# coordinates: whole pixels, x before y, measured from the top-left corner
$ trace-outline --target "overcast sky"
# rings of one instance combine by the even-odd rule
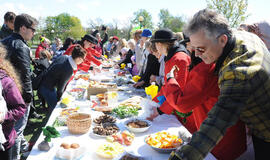
[[[158,14],[161,9],[168,9],[171,14],[175,16],[183,16],[187,18],[191,17],[195,13],[199,10],[205,8],[206,4],[205,0],[138,0],[71,0],[4,0],[0,0],[0,24],[3,24],[3,18],[4,14],[8,11],[12,11],[17,14],[24,13],[30,14],[36,18],[50,16],[55,16],[61,13],[65,12],[77,17],[81,20],[83,26],[87,28],[89,19],[101,18],[105,24],[109,23],[113,21],[113,19],[118,20],[122,23],[125,23],[128,19],[132,17],[134,12],[140,9],[146,9],[150,13],[151,13],[154,24],[157,24],[158,20]],[[270,1],[262,0],[249,0],[248,11],[247,11],[250,15],[245,23],[252,23],[264,20],[270,22],[270,18],[268,10],[270,5]]]

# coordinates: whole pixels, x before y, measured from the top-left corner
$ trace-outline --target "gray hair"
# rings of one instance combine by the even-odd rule
[[[189,36],[196,33],[201,30],[203,30],[208,38],[213,40],[217,40],[215,39],[222,34],[226,34],[229,37],[231,37],[232,33],[231,29],[227,20],[224,16],[220,14],[213,10],[207,9],[203,9],[196,13],[185,28],[184,33],[187,33],[188,37]]]

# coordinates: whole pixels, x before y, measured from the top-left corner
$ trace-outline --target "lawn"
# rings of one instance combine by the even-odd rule
[[[49,118],[48,113],[47,108],[44,108],[41,104],[40,106],[40,101],[39,101],[37,96],[35,96],[36,108],[36,112],[41,115],[42,115],[43,118],[42,119],[38,119],[30,117],[29,118],[27,125],[24,131],[24,136],[29,143],[35,143],[39,137],[42,131],[42,126],[43,128],[46,124]],[[35,90],[34,95],[36,95],[36,91]]]

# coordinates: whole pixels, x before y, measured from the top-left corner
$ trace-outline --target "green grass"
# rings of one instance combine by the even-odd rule
[[[30,143],[35,143],[39,137],[42,132],[42,126],[43,128],[46,124],[49,118],[47,108],[45,108],[38,102],[38,98],[39,97],[35,96],[35,101],[39,103],[36,104],[36,112],[41,115],[42,115],[43,118],[41,119],[36,119],[31,117],[31,114],[28,120],[28,122],[26,127],[24,131],[24,136],[26,140]],[[36,91],[34,91],[34,95],[36,95]]]

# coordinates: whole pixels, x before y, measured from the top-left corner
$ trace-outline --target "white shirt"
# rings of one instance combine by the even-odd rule
[[[166,55],[162,54],[159,59],[160,67],[159,71],[159,75],[160,76],[156,77],[156,81],[158,84],[158,85],[162,86],[164,83],[165,69],[165,61],[164,60],[165,56]]]
[[[73,59],[72,56],[69,56],[68,59],[73,69],[73,70],[77,70],[77,65]]]

